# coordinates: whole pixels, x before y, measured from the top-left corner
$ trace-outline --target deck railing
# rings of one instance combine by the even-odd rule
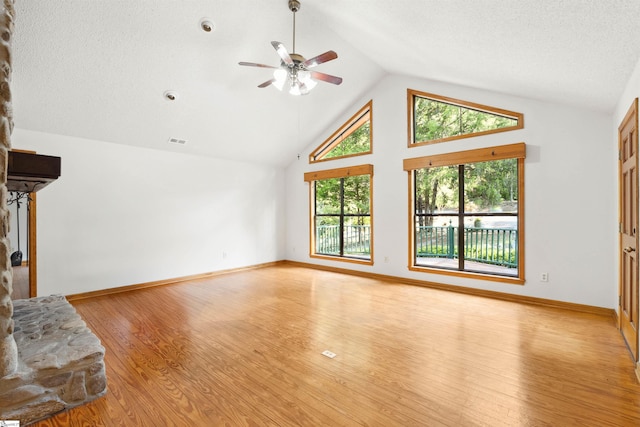
[[[498,228],[464,227],[464,254],[465,260],[506,267],[517,268],[518,233],[516,229],[508,228]],[[458,258],[458,227],[450,226],[418,226],[416,232],[416,256],[422,258]],[[344,227],[344,255],[370,255],[370,225],[351,225]],[[317,226],[316,235],[316,253],[323,254],[340,254],[340,229],[338,225]]]
[[[348,255],[366,255],[370,254],[370,225],[350,225],[344,227],[344,247],[343,254]],[[322,226],[318,226],[316,230],[316,253],[323,254],[340,254],[340,229],[338,225],[326,225]]]
[[[465,260],[515,268],[517,264],[518,233],[516,229],[505,228],[464,227],[464,254]],[[419,226],[416,232],[416,252],[418,257],[458,258],[458,227],[450,226]]]

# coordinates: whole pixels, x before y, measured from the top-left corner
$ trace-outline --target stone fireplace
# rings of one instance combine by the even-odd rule
[[[106,393],[106,378],[104,362],[104,350],[98,338],[89,330],[84,322],[64,297],[59,295],[12,301],[12,269],[8,237],[9,215],[7,203],[7,172],[13,122],[10,85],[11,75],[11,42],[14,25],[14,0],[2,0],[0,7],[0,420],[20,420],[21,425],[26,425],[67,409],[86,403]]]
[[[13,334],[18,352],[18,364],[16,370],[0,379],[0,420],[20,420],[23,425],[48,417],[60,411],[84,404],[106,393],[106,378],[104,362],[104,350],[99,340],[87,327],[85,323],[64,297],[60,295],[49,296],[14,301],[14,311],[13,318],[15,325]]]

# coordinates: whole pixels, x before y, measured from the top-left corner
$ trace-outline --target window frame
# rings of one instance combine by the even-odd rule
[[[361,108],[346,122],[341,126],[328,138],[320,145],[309,154],[309,162],[310,164],[370,154],[373,152],[373,121],[372,106],[373,100],[370,100]],[[361,152],[328,158],[319,157],[329,153],[332,149],[336,147],[356,130],[368,121],[369,123],[369,150]]]
[[[525,215],[525,202],[524,169],[527,145],[523,142],[513,144],[428,156],[407,159],[403,160],[403,169],[407,172],[408,180],[408,270],[452,276],[487,280],[522,285],[525,281]],[[449,166],[458,166],[466,164],[517,158],[518,172],[518,214],[517,218],[518,228],[518,276],[509,276],[460,270],[446,269],[429,266],[416,265],[415,226],[416,222],[415,207],[415,194],[414,171],[422,168]]]
[[[374,255],[374,226],[373,203],[373,165],[369,164],[304,173],[304,181],[309,184],[309,243],[309,257],[314,258],[332,260],[368,265],[373,265]],[[337,178],[346,178],[352,176],[360,176],[363,175],[369,175],[369,212],[370,232],[369,239],[370,243],[369,252],[369,259],[355,257],[342,255],[322,254],[316,253],[316,229],[315,225],[316,221],[315,201],[315,181]]]
[[[486,135],[503,132],[512,131],[524,128],[524,115],[521,113],[476,103],[453,98],[410,89],[407,89],[408,135],[408,148],[427,145]],[[416,97],[426,98],[435,101],[458,106],[491,114],[503,116],[512,119],[517,120],[518,125],[466,134],[447,137],[426,141],[414,141],[415,137],[415,107],[414,102]]]

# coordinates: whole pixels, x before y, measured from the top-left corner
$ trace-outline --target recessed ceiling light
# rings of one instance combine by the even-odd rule
[[[215,25],[213,21],[209,18],[202,18],[200,21],[200,26],[203,31],[208,32],[213,32],[215,29]]]
[[[176,91],[170,90],[166,91],[165,91],[163,95],[166,100],[170,101],[174,101],[178,99],[179,95]]]

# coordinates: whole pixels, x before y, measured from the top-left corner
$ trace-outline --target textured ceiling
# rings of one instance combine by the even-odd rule
[[[304,146],[327,135],[326,127],[340,116],[350,116],[349,106],[387,74],[417,76],[608,112],[613,108],[640,56],[640,0],[448,0],[304,0],[297,16],[296,50],[308,58],[333,48],[340,58],[316,69],[345,78],[341,87],[322,83],[308,96],[296,98],[271,88],[259,89],[255,86],[270,78],[270,70],[237,66],[239,60],[277,65],[279,61],[269,41],[277,40],[292,48],[292,17],[285,0],[206,1],[164,0],[15,0],[17,10],[13,81],[15,124],[19,128],[172,151],[286,166]],[[211,33],[203,32],[198,24],[203,16],[213,19],[216,29]],[[164,100],[163,92],[174,89],[180,96],[174,103]],[[168,138],[187,139],[185,147],[167,143]]]

